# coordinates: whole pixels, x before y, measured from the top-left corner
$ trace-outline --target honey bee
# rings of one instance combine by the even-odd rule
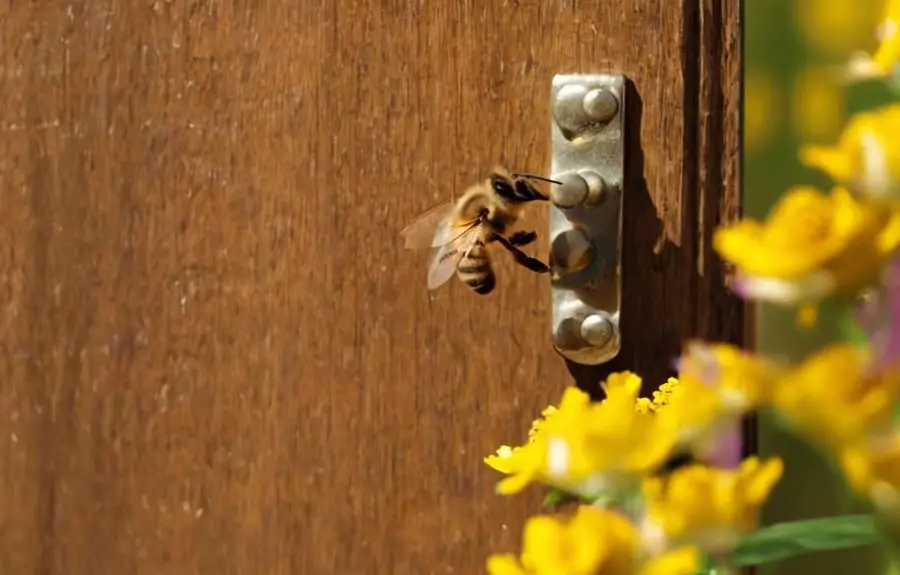
[[[489,248],[497,243],[510,252],[518,264],[536,273],[549,273],[549,267],[539,260],[529,256],[518,248],[534,243],[538,235],[533,231],[520,231],[510,234],[510,229],[517,223],[526,204],[535,201],[548,201],[549,197],[538,190],[532,181],[538,180],[560,185],[557,181],[529,174],[510,174],[503,168],[495,167],[489,178],[468,188],[457,202],[449,201],[434,207],[419,216],[401,232],[408,249],[429,247],[434,249],[428,268],[428,288],[434,290],[448,281],[455,273],[459,279],[477,294],[486,295],[493,291],[496,281],[490,258]]]

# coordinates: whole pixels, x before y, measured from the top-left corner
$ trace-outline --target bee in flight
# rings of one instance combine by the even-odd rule
[[[458,201],[440,204],[420,215],[401,232],[407,248],[414,249],[428,247],[435,248],[428,269],[428,289],[435,290],[455,275],[477,294],[486,295],[493,291],[496,282],[488,248],[497,243],[511,253],[517,263],[536,273],[546,273],[550,270],[543,262],[529,256],[519,249],[535,241],[537,234],[533,231],[519,231],[509,235],[509,231],[518,220],[525,205],[534,201],[548,201],[549,197],[539,191],[532,181],[538,180],[560,185],[557,181],[529,174],[510,174],[503,168],[495,167],[489,178],[468,188]]]

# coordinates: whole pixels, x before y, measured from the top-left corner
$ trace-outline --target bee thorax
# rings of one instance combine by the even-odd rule
[[[502,234],[514,224],[517,218],[515,213],[511,211],[494,210],[487,216],[487,221],[493,230]]]

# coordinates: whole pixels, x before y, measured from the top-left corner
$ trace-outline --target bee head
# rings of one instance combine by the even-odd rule
[[[508,179],[498,174],[493,174],[491,178],[491,187],[498,197],[503,201],[513,203],[521,201],[516,189],[512,182]]]
[[[536,176],[524,174],[515,174],[513,180],[498,174],[493,174],[491,180],[491,185],[494,192],[503,202],[517,204],[531,202],[537,200],[549,200],[549,198],[538,190],[529,180],[534,179],[539,179],[558,184],[559,182]]]

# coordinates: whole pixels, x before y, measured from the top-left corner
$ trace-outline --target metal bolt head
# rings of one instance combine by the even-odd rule
[[[604,178],[599,174],[590,170],[582,170],[579,173],[587,185],[588,191],[587,197],[585,198],[584,203],[591,206],[596,206],[601,204],[607,199],[610,186]]]
[[[585,85],[575,84],[568,84],[560,88],[553,103],[553,116],[565,138],[576,143],[589,136],[589,132],[613,119],[618,111],[618,101],[614,93],[607,88],[589,88]]]
[[[584,340],[595,347],[605,347],[614,337],[615,329],[608,317],[602,313],[595,313],[587,317],[582,321],[581,328],[581,335]]]
[[[583,230],[576,228],[572,228],[557,235],[552,239],[550,250],[550,257],[551,267],[566,274],[575,273],[584,269],[590,264],[594,256],[594,246]]]
[[[550,195],[552,203],[558,207],[563,209],[576,207],[584,203],[588,196],[589,190],[588,184],[582,176],[575,172],[571,172],[558,176],[553,177],[562,184],[558,186],[552,186],[550,189]]]
[[[605,179],[597,173],[591,170],[581,170],[577,172],[570,172],[559,175],[553,175],[553,179],[559,181],[562,185],[554,186],[550,189],[551,202],[560,209],[569,209],[581,206],[595,206],[603,203],[606,198],[609,187]]]
[[[566,318],[559,323],[554,332],[554,345],[558,350],[575,351],[585,347],[585,342],[580,332],[580,325],[575,318]]]
[[[587,92],[584,97],[582,103],[584,112],[592,121],[599,122],[604,122],[608,121],[614,117],[618,110],[618,101],[615,95],[609,89],[596,88]]]

